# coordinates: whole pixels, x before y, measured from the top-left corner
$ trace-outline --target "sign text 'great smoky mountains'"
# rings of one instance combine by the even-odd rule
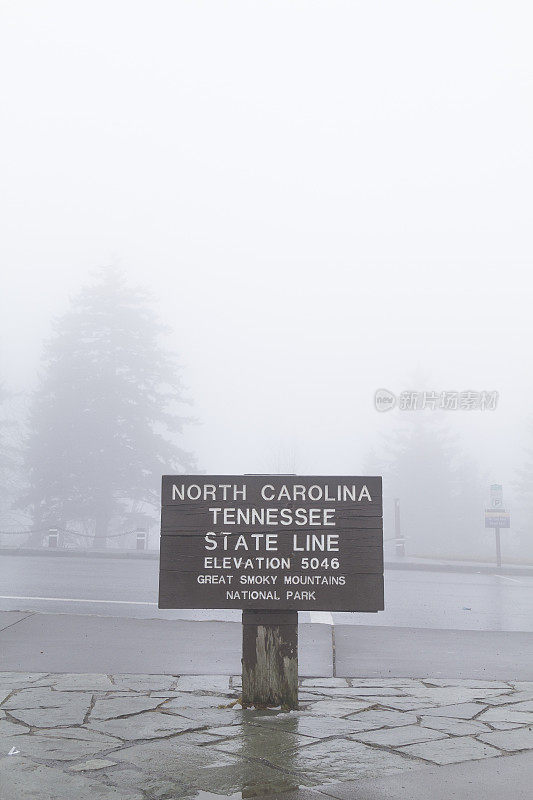
[[[383,566],[382,483],[380,477],[212,476],[163,476],[162,500],[159,608],[220,608],[345,611],[377,611],[383,609]]]

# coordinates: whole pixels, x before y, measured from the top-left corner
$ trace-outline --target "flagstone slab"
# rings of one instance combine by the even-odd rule
[[[145,772],[155,775],[158,779],[185,784],[189,787],[193,787],[219,795],[239,793],[243,795],[264,794],[285,791],[299,784],[300,776],[290,774],[284,769],[274,769],[266,764],[244,760],[231,754],[220,752],[212,748],[192,745],[180,737],[155,743],[147,743],[125,748],[113,756],[115,760],[130,763]]]
[[[291,715],[286,714],[275,718],[269,718],[255,724],[278,730],[280,729],[306,736],[321,739],[332,737],[345,737],[360,730],[360,723],[352,719],[348,720],[337,717],[311,717]]]
[[[148,674],[112,674],[113,689],[128,689],[132,691],[145,692],[170,689],[175,687],[176,681],[178,680],[177,676],[156,674],[152,675]]]
[[[2,795],[7,800],[52,800],[145,800],[145,795],[139,790],[133,788],[123,791],[95,780],[83,774],[66,772],[59,768],[36,763],[17,755],[0,758],[0,767]]]
[[[113,766],[114,766],[118,763],[116,762],[105,759],[91,759],[82,763],[70,766],[69,769],[72,772],[80,772],[104,769]]]
[[[314,716],[326,716],[343,717],[370,708],[373,704],[360,700],[355,700],[347,698],[348,699],[326,700],[314,702],[308,705],[305,710],[307,714]]]
[[[0,691],[4,691],[8,693],[14,690],[24,687],[29,687],[50,686],[53,679],[49,679],[46,673],[24,673],[0,672]]]
[[[108,736],[104,736],[97,733],[80,728],[44,730],[38,734],[32,734],[14,737],[10,742],[19,750],[21,755],[45,760],[66,761],[87,757],[123,745],[119,739]]]
[[[421,743],[402,747],[401,750],[413,756],[438,764],[447,764],[500,756],[501,752],[497,749],[483,742],[478,741],[471,737],[452,737],[435,741]]]
[[[447,734],[441,731],[436,731],[429,728],[424,728],[418,725],[404,726],[358,733],[349,738],[369,744],[376,744],[393,747],[427,741],[446,738]]]
[[[487,732],[490,730],[488,726],[476,720],[463,720],[446,717],[430,716],[421,716],[421,723],[422,726],[436,730],[442,731],[448,734],[456,736],[473,735],[480,733]]]
[[[242,724],[238,724],[219,727],[211,728],[205,730],[205,734],[213,737],[213,739],[219,739],[239,736],[243,735],[243,729],[250,726],[247,722]]]
[[[486,698],[484,702],[485,702],[489,705],[495,706],[499,705],[524,703],[529,703],[529,710],[533,710],[533,692],[525,691],[517,691],[509,694],[505,694],[495,697]]]
[[[125,697],[105,698],[96,700],[90,714],[89,720],[107,720],[128,715],[136,714],[145,711],[153,709],[164,702],[164,699],[136,695],[133,694]]]
[[[81,725],[84,721],[89,705],[76,703],[69,707],[63,706],[56,708],[44,708],[16,709],[9,712],[16,719],[28,726],[40,728],[45,728],[59,726]]]
[[[102,674],[63,674],[65,675],[55,676],[52,686],[58,691],[109,691],[115,688],[109,676]]]
[[[356,687],[350,687],[342,688],[338,687],[332,688],[320,687],[316,687],[316,693],[321,693],[330,699],[337,699],[342,697],[355,699],[364,698],[367,696],[391,697],[392,698],[405,696],[403,689],[389,688],[378,688],[370,686],[360,686]],[[315,693],[314,689],[310,687],[306,687],[306,691],[310,694]]]
[[[30,728],[20,723],[16,723],[4,716],[0,716],[0,737],[6,737],[17,736],[29,733]]]
[[[197,792],[189,783],[178,775],[172,780],[160,778],[151,773],[130,767],[124,768],[121,764],[119,769],[97,771],[90,775],[96,779],[100,779],[118,788],[121,792],[142,791],[144,796],[158,800],[190,800]]]
[[[180,691],[202,691],[220,693],[224,694],[230,691],[230,677],[226,675],[209,675],[201,676],[188,675],[177,678],[176,689]]]
[[[533,713],[533,701],[526,701],[522,702],[516,703],[511,706],[513,710],[521,712],[529,713]]]
[[[333,739],[309,745],[295,752],[293,763],[289,766],[296,774],[303,773],[302,785],[314,786],[367,777],[390,774],[410,769],[418,765],[399,755],[358,742],[344,739]],[[283,752],[270,761],[280,767],[284,765]]]
[[[64,726],[82,724],[90,706],[91,696],[88,692],[56,692],[49,688],[36,688],[34,689],[21,689],[5,702],[2,708],[9,711],[12,716],[30,726],[45,727]]]
[[[460,688],[489,689],[500,689],[503,691],[511,689],[511,684],[504,681],[478,680],[476,679],[471,680],[465,679],[461,680],[453,679],[451,680],[435,678],[425,678],[422,682],[438,687],[456,687]]]
[[[210,747],[214,749],[247,759],[266,759],[270,761],[277,758],[280,753],[285,753],[288,764],[293,754],[299,747],[320,741],[319,739],[288,732],[280,728],[276,730],[259,726],[246,725],[241,728],[240,735],[218,742],[214,742]]]
[[[120,739],[111,735],[93,731],[84,726],[71,726],[73,727],[51,728],[43,728],[33,734],[33,736],[50,737],[59,740],[67,740],[71,739],[75,740],[91,742],[109,743],[109,746],[121,745]]]
[[[240,723],[247,720],[246,711],[237,706],[232,708],[198,708],[190,706],[177,711],[164,712],[170,716],[176,714],[179,716],[187,719],[197,727],[216,727]]]
[[[387,709],[372,709],[355,714],[349,718],[361,725],[360,730],[368,730],[379,729],[385,727],[393,727],[417,724],[417,716],[411,713]]]
[[[104,720],[96,720],[89,723],[90,729],[116,736],[123,740],[132,741],[139,739],[151,739],[169,736],[183,731],[196,729],[201,726],[194,720],[173,714],[166,714],[159,712],[151,712],[147,711],[128,718]]]
[[[348,688],[349,684],[347,678],[310,678],[308,679],[304,679],[300,682],[302,687],[312,687],[335,688]]]
[[[519,728],[524,726],[523,722],[511,722],[499,721],[491,720],[489,724],[492,729],[499,730],[509,730]]]
[[[416,678],[402,677],[404,678],[383,678],[373,677],[371,678],[357,677],[355,678],[347,678],[349,686],[353,688],[363,687],[366,688],[371,687],[375,688],[398,689],[424,687],[424,681]]]
[[[188,693],[181,693],[165,702],[162,708],[167,711],[172,711],[181,714],[180,710],[189,709],[211,709],[215,710],[232,703],[232,698],[224,696],[217,696],[209,694],[203,695]]]
[[[479,721],[491,724],[495,721],[504,722],[516,723],[520,725],[533,725],[533,713],[523,712],[515,709],[513,705],[501,707],[491,708],[483,712],[479,717]]]
[[[419,699],[425,700],[432,705],[448,705],[475,701],[486,702],[497,693],[505,690],[445,687],[427,688],[425,687],[419,690],[405,689],[406,694]]]
[[[465,719],[471,719],[481,712],[486,706],[476,703],[461,703],[429,708],[419,708],[417,712],[419,716],[441,716]]]
[[[378,697],[367,697],[366,699],[374,704],[383,706],[400,711],[416,711],[419,709],[428,709],[429,705],[427,698],[422,699],[414,697],[390,697],[390,698],[376,696]]]
[[[533,749],[533,726],[507,731],[501,731],[484,734],[478,737],[481,740],[497,747],[503,750],[514,752],[520,750]]]
[[[45,687],[29,688],[20,688],[7,700],[2,705],[2,710],[37,708],[41,707],[46,708],[56,708],[63,705],[66,706],[81,700],[86,701],[88,706],[91,700],[91,693],[84,694],[86,695],[55,691],[50,686]]]
[[[0,674],[0,683],[9,682],[20,684],[33,684],[36,682],[48,677],[49,673],[40,672],[38,673],[32,673],[13,671],[2,671]]]
[[[328,700],[334,702],[335,698],[332,698],[325,694],[321,693],[321,689],[312,689],[308,690],[300,688],[298,692],[298,698],[300,702],[316,701],[323,700]],[[240,689],[235,691],[241,692]],[[354,699],[352,698],[344,698],[347,699]]]

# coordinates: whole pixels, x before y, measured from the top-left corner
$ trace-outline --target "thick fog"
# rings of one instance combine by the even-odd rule
[[[163,350],[177,354],[184,391],[174,410],[195,420],[167,436],[195,459],[194,469],[209,473],[385,474],[385,537],[393,537],[392,502],[397,495],[403,505],[402,529],[412,556],[493,559],[493,537],[482,521],[491,483],[502,484],[512,523],[503,547],[510,562],[532,557],[533,497],[527,493],[529,450],[533,450],[531,345],[532,337],[532,52],[527,3],[328,2],[26,2],[1,3],[0,56],[2,66],[1,147],[2,363],[4,438],[9,489],[2,494],[2,531],[36,528],[35,513],[21,497],[27,489],[27,452],[32,404],[48,371],[44,348],[82,289],[102,281],[101,267],[122,271],[125,287],[149,289],[153,311],[167,329],[159,339]],[[376,411],[374,397],[376,391],[498,392],[494,408]],[[82,531],[71,499],[60,523]],[[114,521],[114,530],[127,530],[130,517]],[[423,496],[428,502],[423,517],[414,510]],[[45,508],[42,526],[54,523]],[[149,513],[157,532],[156,506]]]

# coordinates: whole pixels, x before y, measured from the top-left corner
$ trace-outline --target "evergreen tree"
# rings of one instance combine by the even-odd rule
[[[524,454],[525,458],[521,467],[516,470],[516,479],[513,483],[513,487],[516,498],[516,511],[513,511],[511,524],[517,533],[521,553],[531,557],[533,553],[533,450],[530,446],[525,449]],[[530,442],[533,437],[533,421],[529,420],[526,437]]]
[[[387,439],[383,460],[384,496],[390,502],[384,513],[391,513],[393,498],[399,498],[401,506],[402,532],[407,538],[407,552],[413,555],[440,557],[474,557],[480,554],[483,504],[483,487],[476,465],[461,452],[443,423],[439,411],[418,411],[401,411],[401,424]]]
[[[21,454],[20,431],[19,425],[13,415],[12,402],[12,397],[1,382],[0,384],[0,521],[8,520],[13,509],[14,503],[20,490],[21,478]]]
[[[30,488],[25,499],[33,514],[35,528],[50,524],[62,527],[77,521],[94,534],[94,547],[105,546],[110,524],[114,517],[147,505],[158,506],[161,473],[194,469],[192,456],[177,446],[175,439],[187,419],[177,414],[177,404],[185,399],[176,358],[161,349],[159,339],[163,330],[150,306],[147,294],[141,290],[129,288],[119,270],[108,268],[100,272],[96,283],[85,287],[73,301],[69,310],[55,324],[53,335],[45,346],[44,369],[31,406],[27,458]]]

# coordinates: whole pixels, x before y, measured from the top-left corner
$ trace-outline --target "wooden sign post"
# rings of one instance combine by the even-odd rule
[[[296,709],[298,705],[298,611],[272,611],[243,610],[242,615],[243,640],[242,645],[242,707],[253,706],[258,707],[280,706],[287,709]]]
[[[382,486],[380,477],[212,476],[183,475],[163,477],[162,496],[159,608],[239,608],[243,610],[243,705],[297,707],[298,644],[297,610],[374,612],[384,609],[383,582]]]

